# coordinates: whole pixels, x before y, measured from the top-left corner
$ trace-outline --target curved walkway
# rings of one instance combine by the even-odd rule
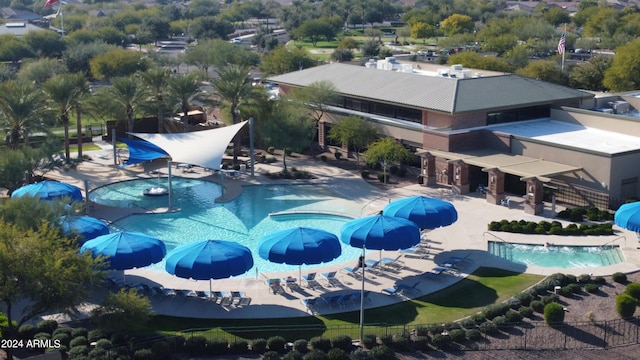
[[[452,202],[458,211],[459,220],[450,226],[433,230],[428,233],[432,255],[426,258],[393,252],[369,252],[367,257],[376,259],[380,256],[394,258],[401,254],[405,265],[402,269],[377,273],[367,272],[365,286],[370,293],[365,306],[369,308],[383,306],[406,300],[402,297],[384,294],[382,290],[399,283],[411,286],[420,280],[415,292],[410,296],[422,296],[449,286],[481,266],[487,266],[545,275],[558,272],[578,274],[609,275],[615,272],[632,272],[640,269],[640,253],[635,233],[618,229],[616,236],[596,237],[568,237],[494,233],[506,242],[567,244],[574,245],[603,245],[621,236],[616,242],[623,250],[626,260],[622,263],[607,267],[574,269],[529,267],[512,263],[487,254],[487,241],[495,239],[486,231],[489,221],[505,219],[541,221],[545,217],[525,214],[516,198],[510,208],[490,204],[475,194],[458,195],[445,188],[432,188],[415,185],[384,190],[370,185],[359,177],[335,167],[324,166],[320,163],[290,158],[287,164],[312,173],[318,178],[312,181],[325,183],[343,197],[363,204],[363,215],[377,213],[391,200],[414,195],[424,195]],[[213,281],[213,291],[243,291],[249,303],[225,306],[193,297],[156,295],[152,298],[155,313],[196,318],[264,318],[308,316],[311,312],[300,299],[321,297],[360,292],[361,279],[340,272],[343,267],[356,265],[351,263],[331,264],[315,269],[318,274],[331,271],[338,271],[337,281],[332,284],[320,281],[321,287],[314,289],[301,289],[273,295],[265,283],[265,278],[297,277],[297,272],[258,274],[254,277],[217,280]],[[76,170],[47,173],[48,177],[68,182],[83,188],[87,182],[89,190],[113,182],[135,178],[157,176],[152,171],[166,172],[166,163],[150,163],[120,169],[114,166],[112,160],[99,158],[99,152],[86,152],[94,160],[82,162]],[[164,273],[142,269],[126,270],[127,283],[140,283],[174,289],[209,290],[209,282],[183,279]],[[256,164],[256,176],[252,177],[244,170],[237,179],[224,179],[226,201],[238,195],[243,184],[259,184],[278,183],[258,174],[267,171],[280,171],[279,166]],[[453,256],[468,256],[470,260],[456,272],[447,272],[434,278],[422,275]],[[90,215],[110,221],[130,215],[130,210],[89,205]],[[358,310],[359,301],[332,305],[319,301],[315,312],[322,314]],[[221,178],[197,167],[193,173],[174,173],[179,176],[203,178],[218,182]],[[544,214],[552,214],[549,208]]]

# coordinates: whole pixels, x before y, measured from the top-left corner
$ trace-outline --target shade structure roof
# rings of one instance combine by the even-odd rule
[[[11,195],[12,198],[23,197],[27,196],[32,197],[38,197],[42,200],[47,200],[51,201],[61,199],[67,197],[74,201],[82,201],[83,199],[81,189],[75,186],[62,182],[47,180],[23,186],[15,190]]]
[[[216,170],[220,169],[223,156],[226,150],[228,145],[236,134],[248,121],[245,121],[240,123],[216,129],[206,130],[194,132],[170,134],[134,133],[129,133],[139,138],[150,142],[170,155],[173,161],[195,165]]]
[[[175,275],[182,278],[201,280],[222,279],[243,274],[253,267],[253,258],[250,249],[238,243],[224,240],[203,240],[183,245],[177,247],[168,254],[166,260],[166,271],[171,274]]]
[[[103,220],[88,216],[64,216],[60,218],[60,223],[64,234],[68,236],[76,234],[79,238],[80,242],[84,242],[95,238],[104,235],[111,233],[108,226]]]
[[[127,146],[129,150],[129,156],[125,164],[126,165],[131,165],[146,161],[153,160],[159,158],[165,157],[169,155],[166,151],[149,142],[143,140],[139,140],[124,138],[120,138],[117,140],[124,142]]]
[[[109,267],[114,270],[123,270],[144,267],[160,261],[164,258],[166,251],[165,244],[160,240],[150,236],[141,233],[129,232],[115,232],[109,234],[100,236],[88,241],[81,247],[80,252],[90,251],[94,257],[101,256],[108,257]]]
[[[337,236],[329,232],[323,230],[303,227],[296,227],[278,231],[265,236],[261,238],[258,244],[258,252],[261,257],[272,262],[294,265],[313,264],[318,264],[330,261],[341,255],[341,245]]]
[[[340,237],[341,241],[353,247],[374,250],[397,250],[406,249],[416,245],[420,242],[420,231],[416,224],[409,220],[379,214],[348,221],[342,228]]]
[[[631,231],[640,232],[640,202],[635,202],[631,203],[624,204],[615,212],[614,216],[614,220],[615,224],[621,227]]]
[[[384,207],[383,215],[398,217],[410,220],[416,224],[420,229],[432,229],[453,224],[458,219],[458,215],[454,206],[449,202],[443,200],[422,196],[413,196],[393,201]]]

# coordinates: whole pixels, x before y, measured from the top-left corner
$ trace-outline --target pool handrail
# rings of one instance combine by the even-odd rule
[[[313,210],[287,210],[283,211],[280,211],[267,214],[270,217],[274,217],[287,215],[304,214],[312,214],[327,215],[343,217],[354,219],[355,217],[354,215],[346,213],[333,211]]]
[[[605,246],[609,245],[618,240],[623,239],[624,241],[624,245],[626,248],[626,237],[623,235],[621,235],[599,246],[601,248]]]
[[[490,235],[496,239],[504,243],[507,247],[511,247],[512,249],[514,246],[514,245],[501,238],[490,232],[486,231],[484,232],[483,233],[483,238],[486,234]]]

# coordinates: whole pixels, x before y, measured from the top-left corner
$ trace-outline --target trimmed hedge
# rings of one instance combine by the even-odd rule
[[[561,223],[557,222],[548,223],[543,221],[538,223],[530,221],[504,220],[499,221],[493,221],[488,224],[488,231],[494,231],[531,234],[576,236],[579,235],[613,235],[612,223],[590,224],[582,224],[579,226],[576,224],[570,224],[563,228]]]
[[[631,296],[625,293],[616,296],[616,310],[619,315],[623,318],[629,318],[633,316],[638,305],[638,300]]]
[[[547,304],[544,308],[544,318],[546,323],[552,325],[558,324],[564,322],[565,312],[563,307],[561,304],[554,302]]]

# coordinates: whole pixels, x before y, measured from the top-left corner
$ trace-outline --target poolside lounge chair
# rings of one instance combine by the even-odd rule
[[[332,271],[330,272],[322,273],[321,276],[327,283],[328,286],[336,286],[340,284],[340,283],[336,276],[337,275],[337,271]]]
[[[371,271],[375,273],[380,273],[382,265],[382,264],[381,260],[377,260],[369,259],[370,260],[366,260],[365,265],[367,270]]]
[[[335,306],[341,307],[343,306],[342,299],[342,295],[334,295],[328,297],[324,296],[320,298],[329,305],[330,309],[331,309]]]
[[[395,296],[403,296],[409,293],[416,291],[417,286],[421,283],[418,281],[411,286],[410,286],[403,284],[399,284],[395,286],[392,288],[386,288],[382,290],[382,292]]]
[[[204,300],[208,300],[212,299],[212,294],[211,292],[207,290],[208,291],[197,291],[196,293],[199,298]]]
[[[213,291],[210,299],[216,303],[221,302],[223,298],[227,297],[228,296],[227,292],[221,291]]]
[[[229,307],[232,305],[233,299],[230,293],[224,291],[223,296],[220,300],[220,305],[223,307]]]
[[[345,267],[341,269],[341,272],[346,273],[344,274],[350,275],[355,278],[357,278],[359,273],[361,272],[360,268],[356,267],[357,268],[349,267]]]
[[[300,287],[298,283],[296,278],[290,276],[282,279],[282,283],[284,283],[287,289],[291,290],[289,291],[300,290]]]
[[[233,291],[230,293],[231,301],[231,305],[233,305],[238,306],[241,301],[245,298],[245,293],[241,291]]]
[[[405,267],[405,263],[401,260],[400,260],[403,255],[401,254],[396,257],[397,258],[392,258],[386,257],[382,258],[380,262],[380,265],[384,268],[396,270],[400,270]]]
[[[311,273],[301,276],[301,281],[307,288],[312,289],[320,288],[322,287],[318,281],[316,279],[316,273]]]
[[[284,290],[281,285],[281,279],[277,278],[273,278],[275,279],[266,279],[265,282],[268,286],[270,291],[274,294],[278,294],[284,292]]]

